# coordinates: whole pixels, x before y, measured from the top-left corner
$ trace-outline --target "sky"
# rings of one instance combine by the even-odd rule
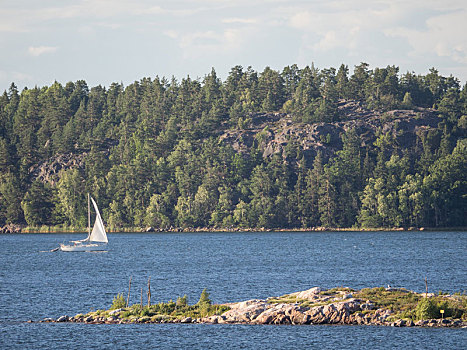
[[[64,85],[68,82],[84,79],[90,87],[100,85],[108,87],[113,82],[122,83],[126,86],[145,77],[168,77],[202,79],[214,68],[221,79],[225,80],[233,66],[240,65],[260,72],[267,66],[280,71],[286,66],[296,64],[301,68],[312,63],[318,68],[338,67],[343,63],[349,66],[351,73],[355,65],[365,62],[372,68],[393,65],[400,67],[400,73],[411,72],[426,74],[433,66],[443,75],[457,77],[463,86],[467,81],[467,1],[463,0],[301,0],[106,0],[0,0],[0,91],[7,90],[13,81],[21,91],[24,87],[49,86],[56,80]]]

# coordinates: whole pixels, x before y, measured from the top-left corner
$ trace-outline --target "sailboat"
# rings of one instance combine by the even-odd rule
[[[60,250],[68,252],[83,251],[100,251],[105,250],[108,242],[107,236],[103,222],[99,211],[96,203],[92,197],[88,193],[88,237],[82,240],[71,241],[67,244],[60,244]],[[90,202],[92,202],[96,213],[96,217],[92,231],[90,227],[91,215]]]

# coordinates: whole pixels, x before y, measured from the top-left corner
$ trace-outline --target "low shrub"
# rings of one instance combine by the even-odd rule
[[[428,298],[422,298],[418,303],[415,309],[415,316],[417,320],[430,319],[435,319],[440,317],[439,309],[434,299]]]
[[[126,301],[123,295],[124,294],[118,293],[113,299],[112,304],[110,308],[110,310],[113,310],[123,308],[126,306]]]

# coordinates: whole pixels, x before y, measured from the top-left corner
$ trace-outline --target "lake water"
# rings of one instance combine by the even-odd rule
[[[131,304],[139,302],[142,287],[145,297],[147,280],[151,276],[152,302],[173,300],[186,294],[190,304],[196,303],[202,290],[206,287],[214,302],[219,303],[277,296],[318,286],[325,288],[344,286],[356,288],[383,286],[403,287],[423,293],[427,276],[429,292],[445,291],[452,293],[467,290],[467,232],[387,232],[283,233],[250,233],[110,234],[108,252],[82,253],[46,252],[71,239],[79,239],[81,235],[57,234],[0,235],[0,348],[120,348],[135,349],[144,348],[219,349],[223,348],[290,349],[313,347],[335,349],[366,348],[463,349],[467,343],[466,329],[427,329],[356,326],[288,326],[169,324],[157,325],[98,325],[25,323],[25,321],[76,314],[110,307],[114,295],[128,292],[128,280],[132,276]]]

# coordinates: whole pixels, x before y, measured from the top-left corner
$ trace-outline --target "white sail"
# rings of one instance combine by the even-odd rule
[[[88,239],[89,241],[98,242],[103,242],[107,243],[108,241],[106,233],[103,222],[101,217],[96,203],[92,197],[91,196],[91,200],[95,209],[96,213],[96,219],[91,233]]]

